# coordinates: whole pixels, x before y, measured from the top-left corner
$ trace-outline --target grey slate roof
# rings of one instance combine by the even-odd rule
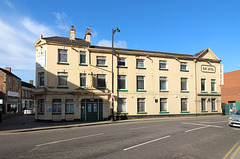
[[[52,37],[49,37],[41,38],[47,41],[48,42],[54,42],[73,45],[85,46],[89,46],[90,44],[90,43],[85,41],[84,39],[75,38],[75,40],[69,40],[71,39],[67,37],[63,37],[56,36]]]
[[[21,80],[22,79],[12,73],[2,68],[0,68],[0,72],[1,71],[7,74],[8,75],[13,76]]]

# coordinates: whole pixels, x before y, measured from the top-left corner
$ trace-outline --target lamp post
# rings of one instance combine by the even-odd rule
[[[120,32],[120,29],[119,31],[118,26],[116,29],[112,29],[112,92],[111,96],[112,100],[112,109],[111,107],[112,115],[112,119],[114,122],[114,79],[113,66],[113,62],[114,48],[114,34]]]

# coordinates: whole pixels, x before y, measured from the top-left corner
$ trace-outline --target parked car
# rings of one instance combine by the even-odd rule
[[[240,127],[240,109],[238,110],[230,117],[229,116],[228,124],[229,122],[229,126],[233,126]]]
[[[24,110],[24,114],[35,114],[35,108],[31,107],[33,108],[28,108]]]

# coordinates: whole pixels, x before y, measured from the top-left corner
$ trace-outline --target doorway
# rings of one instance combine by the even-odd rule
[[[81,102],[81,120],[86,121],[96,121],[103,120],[103,103],[101,99],[82,99]]]

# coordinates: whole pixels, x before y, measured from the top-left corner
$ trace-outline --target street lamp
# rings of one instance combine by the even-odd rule
[[[114,34],[120,32],[120,29],[119,31],[118,27],[114,30],[113,28],[112,31],[112,92],[111,96],[112,100],[112,110],[111,108],[112,114],[112,119],[114,122],[114,79],[113,66],[113,62],[114,48]]]

